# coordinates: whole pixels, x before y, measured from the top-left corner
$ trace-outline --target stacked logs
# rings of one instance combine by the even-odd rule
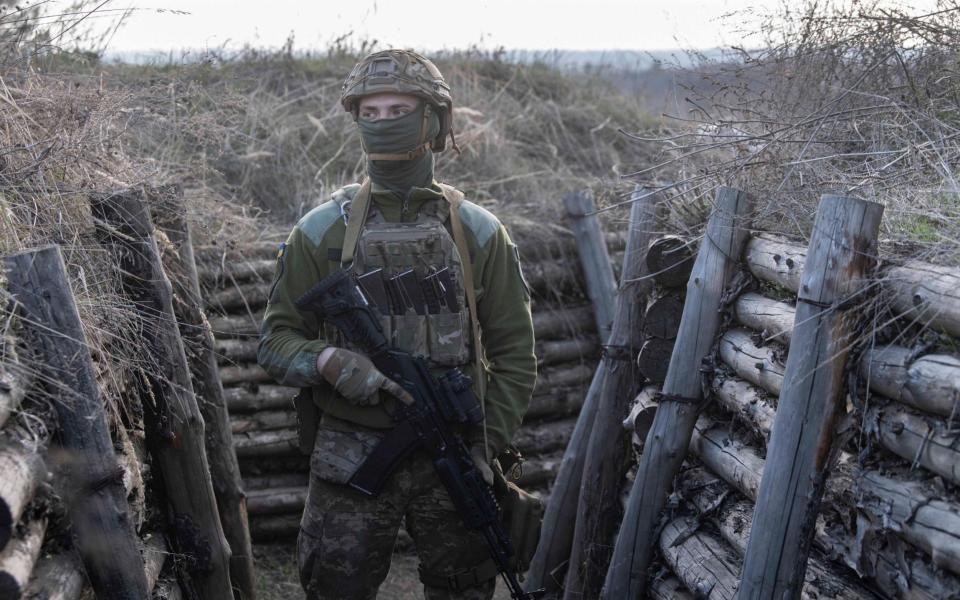
[[[843,452],[826,485],[801,596],[807,598],[956,598],[960,587],[960,419],[960,359],[942,349],[955,347],[960,334],[960,270],[915,261],[883,267],[876,281],[878,313],[886,326],[872,337],[886,336],[890,341],[866,344],[852,368],[862,387],[853,386],[849,398],[856,417],[840,427],[841,442],[856,437],[864,450],[858,458]],[[716,350],[717,366],[709,381],[714,404],[697,422],[689,450],[700,466],[690,463],[679,479],[678,495],[688,510],[667,521],[658,545],[665,567],[655,581],[655,597],[676,589],[678,582],[695,597],[735,598],[764,465],[794,327],[795,305],[750,291],[737,297],[729,308],[732,324],[720,337]],[[764,290],[780,297],[796,297],[807,249],[779,238],[761,236],[749,240],[745,253],[745,266]],[[941,333],[941,344],[900,345],[923,327]]]
[[[295,535],[305,500],[309,466],[308,459],[299,452],[293,398],[299,390],[277,386],[256,363],[259,327],[273,280],[278,243],[266,242],[229,248],[197,247],[198,273],[207,292],[207,306],[215,338],[225,399],[229,409],[235,447],[248,499],[247,505],[253,539],[263,541]],[[539,377],[523,426],[514,438],[514,444],[524,456],[518,484],[544,497],[554,477],[600,355],[600,346],[593,312],[584,290],[573,237],[567,229],[550,227],[550,243],[541,243],[529,224],[518,221],[507,223],[525,261],[522,269],[531,291]],[[622,234],[605,235],[615,266],[621,259],[626,237]]]

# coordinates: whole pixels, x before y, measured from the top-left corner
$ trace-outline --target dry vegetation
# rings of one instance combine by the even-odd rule
[[[686,90],[687,113],[669,118],[664,136],[627,135],[643,143],[658,140],[668,157],[631,174],[636,179],[660,181],[676,177],[674,186],[684,193],[685,205],[710,199],[717,184],[735,185],[754,193],[760,200],[759,227],[803,238],[808,235],[819,195],[828,192],[857,196],[886,205],[882,234],[886,253],[917,256],[948,264],[960,262],[960,187],[957,168],[960,150],[960,2],[943,0],[927,15],[886,2],[805,2],[797,6],[789,4],[771,14],[735,15],[727,22],[734,29],[759,17],[759,27],[743,33],[743,47],[731,49],[727,62],[701,60],[699,84]]]

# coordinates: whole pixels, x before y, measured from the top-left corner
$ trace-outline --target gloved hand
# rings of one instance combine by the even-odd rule
[[[366,356],[346,349],[327,347],[317,358],[317,369],[321,376],[352,404],[363,406],[377,404],[378,398],[377,391],[381,389],[391,394],[409,406],[414,402],[413,397],[400,386],[380,372]]]
[[[494,478],[493,472],[487,460],[483,445],[472,445],[470,448],[470,453],[473,460],[481,474],[484,480],[488,485],[493,486]]]

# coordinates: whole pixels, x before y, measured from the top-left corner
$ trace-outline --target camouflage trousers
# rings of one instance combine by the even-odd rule
[[[402,521],[414,541],[421,571],[443,578],[470,570],[489,559],[482,534],[465,529],[434,470],[428,456],[417,451],[395,471],[377,497],[368,497],[343,484],[351,463],[357,462],[364,454],[362,446],[375,442],[358,432],[349,435],[362,444],[344,448],[343,435],[320,429],[311,462],[311,474],[306,505],[301,522],[297,555],[301,581],[309,600],[334,599],[374,599],[388,572],[399,527]],[[489,600],[493,595],[496,577],[459,590],[424,584],[424,596],[429,600]]]

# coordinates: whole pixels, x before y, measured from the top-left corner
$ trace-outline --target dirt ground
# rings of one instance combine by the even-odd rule
[[[305,597],[300,586],[296,569],[295,546],[293,542],[279,544],[262,544],[254,546],[254,552],[257,577],[257,596],[259,600],[301,600]],[[419,600],[423,599],[422,588],[417,575],[417,560],[415,555],[403,553],[396,553],[393,558],[390,573],[380,589],[378,600]],[[510,596],[502,582],[498,582],[498,587],[493,600],[509,600]]]

